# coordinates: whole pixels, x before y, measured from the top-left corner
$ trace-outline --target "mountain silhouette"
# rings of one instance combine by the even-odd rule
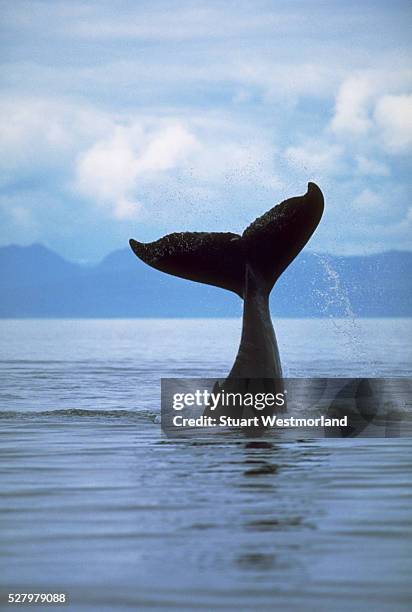
[[[241,300],[235,295],[225,290],[177,278],[154,270],[137,260],[131,250],[127,248],[110,253],[98,264],[91,266],[69,262],[39,243],[26,247],[12,245],[0,248],[0,317],[110,317],[241,317]],[[344,257],[303,252],[288,268],[278,282],[271,296],[271,312],[274,317],[323,317],[327,316],[392,317],[412,317],[412,303],[410,299],[412,287],[412,252],[391,251],[374,255]]]

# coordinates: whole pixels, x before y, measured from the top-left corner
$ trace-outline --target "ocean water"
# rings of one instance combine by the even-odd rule
[[[241,320],[0,320],[0,477],[0,594],[3,600],[9,592],[67,592],[70,610],[158,610],[410,610],[412,557],[412,468],[410,438],[283,440],[281,431],[269,440],[250,440],[240,435],[220,436],[206,440],[174,440],[163,437],[158,421],[161,377],[223,377],[229,370],[237,351]],[[294,377],[411,376],[412,320],[324,320],[284,320],[274,321],[285,373]]]

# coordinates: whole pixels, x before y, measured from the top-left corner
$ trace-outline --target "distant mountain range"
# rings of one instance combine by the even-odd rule
[[[27,247],[9,246],[0,248],[0,317],[97,317],[236,317],[241,315],[241,299],[225,290],[180,279],[158,272],[141,263],[128,248],[113,252],[97,265],[87,266],[69,262],[40,244]],[[412,316],[412,252],[389,251],[378,255],[342,257],[302,252],[280,278],[271,296],[272,316],[285,317],[360,316],[365,317],[395,317]]]

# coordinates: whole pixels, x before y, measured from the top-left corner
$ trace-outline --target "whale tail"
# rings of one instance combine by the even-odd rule
[[[276,281],[305,245],[315,230],[322,216],[324,205],[322,191],[313,183],[309,183],[306,195],[285,200],[258,218],[246,228],[242,235],[230,233],[204,232],[193,232],[173,233],[151,243],[141,243],[131,238],[130,245],[136,256],[149,265],[159,270],[179,277],[228,289],[244,298],[245,290],[246,269],[250,267],[261,280],[263,289],[269,293]]]

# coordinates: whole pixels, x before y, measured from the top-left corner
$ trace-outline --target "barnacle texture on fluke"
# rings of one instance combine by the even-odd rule
[[[146,263],[157,269],[170,274],[191,280],[225,288],[238,293],[242,283],[243,272],[241,263],[242,259],[240,240],[240,236],[232,233],[202,232],[180,232],[167,235],[156,241],[145,244],[130,239],[130,244],[135,254]]]

